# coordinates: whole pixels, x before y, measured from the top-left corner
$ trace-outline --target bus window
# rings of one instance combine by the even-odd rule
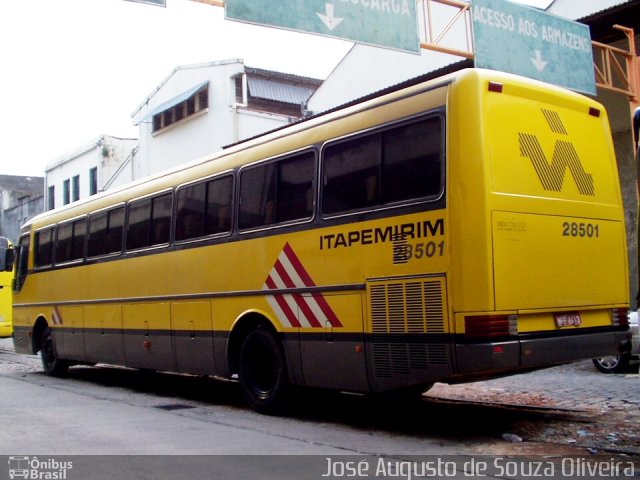
[[[440,117],[433,117],[388,131],[383,134],[382,165],[383,188],[381,200],[383,204],[405,201],[413,199],[439,196],[441,192],[442,178],[441,179],[443,142],[442,127]]]
[[[8,239],[4,237],[0,237],[0,273],[5,272],[11,272],[13,269],[14,260],[15,260],[13,247]]]
[[[115,253],[120,253],[122,249],[124,229],[124,206],[121,207],[108,212],[108,220],[106,234],[106,254]]]
[[[106,239],[108,224],[108,212],[101,212],[90,215],[89,222],[88,257],[93,257],[105,254],[106,252]]]
[[[71,222],[60,224],[57,229],[55,248],[55,257],[56,263],[62,263],[68,261],[70,257],[70,252],[73,230],[73,226]]]
[[[131,202],[128,207],[127,242],[127,250],[142,248],[150,245],[149,240],[149,236],[151,216],[151,199],[145,199],[135,202]]]
[[[278,223],[311,218],[313,207],[313,186],[315,155],[312,151],[306,153],[278,161],[251,167],[241,172],[240,185],[240,194],[241,198],[239,224],[241,229],[262,227]]]
[[[35,235],[35,267],[42,267],[49,266],[52,264],[53,242],[53,235],[54,227],[50,227],[39,231]]]
[[[76,260],[84,258],[84,252],[86,232],[86,218],[82,218],[73,222],[73,233],[71,245],[71,253],[70,260]]]
[[[122,242],[124,218],[124,206],[107,211],[98,212],[90,215],[89,220],[89,228],[88,251],[87,256],[90,257],[121,252],[122,248]]]
[[[25,281],[28,271],[28,262],[29,254],[30,238],[28,234],[24,234],[19,239],[16,261],[15,260],[16,270],[14,288],[14,292],[19,292]]]
[[[442,122],[440,116],[432,116],[416,122],[377,132],[329,145],[324,150],[324,162],[323,213],[330,214],[360,210],[392,203],[440,196],[442,189],[442,157],[443,145]]]
[[[207,182],[207,207],[205,219],[205,234],[209,235],[228,232],[231,230],[231,223],[233,184],[233,176],[227,176],[222,178],[213,180]]]
[[[160,244],[168,243],[170,238],[171,217],[172,203],[172,193],[168,193],[152,198],[147,198],[129,203],[129,209],[127,233],[127,250],[137,249]]]
[[[86,220],[85,218],[74,221],[58,225],[57,231],[55,249],[55,261],[57,264],[84,258],[84,244],[86,232]]]
[[[179,189],[177,195],[177,209],[176,230],[175,237],[177,241],[200,237],[204,235],[204,221],[206,201],[206,183],[201,183]]]
[[[154,198],[152,200],[151,224],[150,239],[150,245],[156,245],[169,243],[171,228],[172,202],[172,194],[168,193]]]
[[[355,139],[328,147],[324,154],[324,186],[323,213],[334,213],[365,208],[379,203],[378,193],[379,179],[379,134]]]
[[[233,178],[231,175],[184,187],[178,190],[177,199],[176,240],[178,241],[201,237],[205,235],[211,235],[229,232],[231,228],[231,206],[233,187]]]

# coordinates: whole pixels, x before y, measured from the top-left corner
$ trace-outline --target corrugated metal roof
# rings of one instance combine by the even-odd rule
[[[290,84],[258,76],[247,75],[247,82],[249,94],[252,97],[298,105],[305,103],[316,89],[309,86]]]

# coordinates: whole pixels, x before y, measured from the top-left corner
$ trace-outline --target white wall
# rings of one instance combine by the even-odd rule
[[[133,164],[132,157],[134,150],[138,145],[138,139],[123,139],[107,136],[102,136],[102,147],[99,153],[100,160],[98,164],[98,191],[100,191],[127,183],[133,180]]]
[[[148,98],[148,103],[134,113],[134,122],[140,126],[140,149],[135,162],[134,177],[139,178],[184,163],[219,150],[222,146],[233,142],[234,137],[232,117],[232,106],[235,100],[235,92],[230,78],[244,72],[244,64],[238,60],[177,68]],[[209,80],[209,108],[155,133],[152,132],[152,117],[145,118],[153,109],[206,80]]]
[[[458,57],[437,52],[424,50],[420,55],[400,52],[386,49],[356,44],[337,66],[331,74],[309,100],[306,108],[315,113],[321,112],[410,79],[462,60]]]
[[[178,67],[156,88],[133,114],[134,123],[139,126],[139,150],[133,162],[133,177],[137,179],[211,154],[228,145],[282,126],[290,122],[290,117],[266,112],[259,112],[236,105],[235,77],[245,72],[244,62],[238,59]],[[151,113],[154,109],[188,91],[205,81],[209,81],[209,108],[186,118],[154,133]]]
[[[236,120],[238,125],[236,137],[234,141],[250,138],[283,126],[290,122],[290,117],[266,112],[259,112],[243,108],[239,108],[236,113],[237,117]]]
[[[51,206],[48,203],[48,190],[50,186],[54,186],[55,190],[55,196],[54,205],[56,208],[64,205],[63,201],[64,181],[69,179],[70,199],[73,199],[73,177],[79,174],[80,198],[89,197],[89,173],[90,169],[98,166],[99,148],[96,141],[90,145],[69,157],[64,158],[46,167],[45,174],[45,208],[50,210]]]
[[[73,177],[79,176],[79,200],[90,196],[90,172],[91,168],[97,168],[97,188],[100,192],[106,183],[113,179],[112,185],[124,183],[132,179],[131,170],[126,168],[120,171],[117,178],[113,178],[122,164],[129,156],[137,144],[137,139],[124,139],[103,135],[73,152],[58,158],[49,164],[45,170],[45,208],[49,210],[48,199],[48,188],[53,185],[55,189],[55,208],[64,206],[64,181],[69,179],[70,201],[73,202]]]

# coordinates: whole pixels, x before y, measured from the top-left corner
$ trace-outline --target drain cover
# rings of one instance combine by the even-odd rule
[[[153,407],[162,410],[171,411],[185,409],[190,409],[195,408],[194,406],[185,404],[168,404],[164,405],[160,405]]]

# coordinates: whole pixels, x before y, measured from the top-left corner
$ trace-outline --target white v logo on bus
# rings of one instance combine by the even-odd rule
[[[519,132],[519,139],[521,156],[529,158],[545,190],[559,192],[563,189],[565,173],[568,168],[581,195],[595,196],[595,189],[592,175],[586,172],[580,160],[573,143],[565,140],[557,140],[555,145],[551,162],[548,161],[538,139],[535,135]],[[555,112],[543,111],[552,131],[562,135],[567,135],[566,130],[560,119],[559,115]]]

